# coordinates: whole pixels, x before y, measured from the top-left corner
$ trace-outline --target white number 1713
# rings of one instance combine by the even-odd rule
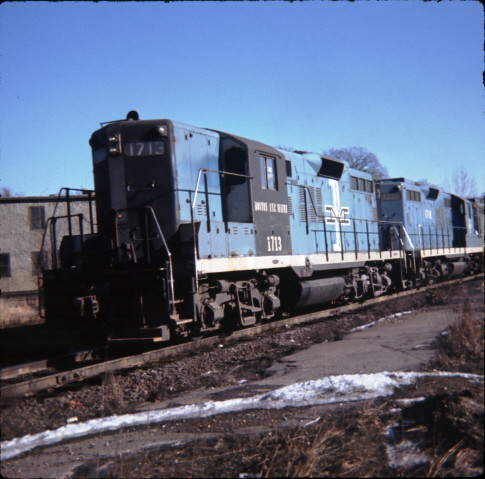
[[[282,241],[281,236],[267,236],[267,242],[268,250],[269,252],[278,251],[282,251]]]

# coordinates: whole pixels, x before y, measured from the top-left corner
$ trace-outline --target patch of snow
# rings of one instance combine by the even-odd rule
[[[7,460],[37,447],[50,445],[63,441],[103,432],[116,430],[125,427],[130,427],[183,419],[201,418],[223,413],[265,408],[270,409],[279,409],[287,407],[299,407],[375,398],[392,394],[395,388],[411,383],[421,377],[433,377],[437,376],[460,377],[472,380],[483,381],[483,377],[471,374],[436,372],[430,373],[408,372],[379,372],[381,373],[332,376],[312,381],[297,383],[263,394],[256,395],[248,398],[239,398],[220,401],[210,401],[200,404],[188,405],[167,409],[95,419],[82,423],[71,423],[57,429],[13,439],[1,443],[1,460]]]
[[[393,314],[379,319],[371,322],[351,329],[349,332],[350,333],[356,332],[371,328],[372,327],[376,325],[401,316],[406,315],[412,314],[416,311],[412,310],[411,311],[407,311]]]
[[[426,397],[422,396],[420,397],[413,398],[409,398],[397,399],[396,402],[398,403],[406,406],[414,404],[418,402],[422,402],[426,400]]]
[[[393,468],[404,467],[410,467],[428,462],[429,458],[419,447],[419,446],[410,441],[403,441],[398,444],[392,445],[386,445],[386,450],[388,458],[388,465]]]

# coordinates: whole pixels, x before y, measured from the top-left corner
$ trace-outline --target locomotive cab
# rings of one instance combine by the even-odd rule
[[[222,212],[226,231],[230,232],[230,223],[241,223],[243,233],[249,233],[246,243],[250,248],[239,253],[244,256],[284,255],[291,254],[291,249],[288,207],[288,197],[286,184],[286,164],[283,156],[278,150],[255,141],[220,133],[220,170],[226,172],[240,174],[236,176],[224,174],[221,179]]]

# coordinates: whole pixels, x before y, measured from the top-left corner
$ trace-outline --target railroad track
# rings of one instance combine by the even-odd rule
[[[100,359],[106,351],[106,347],[102,348],[87,350],[54,357],[25,363],[18,365],[5,367],[0,370],[0,380],[3,381],[13,380],[18,378],[24,376],[58,370],[58,365],[63,364],[69,364],[76,363],[80,364],[95,361],[99,361]]]
[[[481,274],[424,287],[418,290],[414,289],[367,300],[363,303],[357,303],[286,318],[221,335],[217,335],[190,342],[148,351],[140,354],[113,359],[67,370],[60,371],[40,377],[33,378],[12,384],[2,385],[0,392],[3,399],[23,396],[46,390],[64,386],[109,372],[113,372],[135,367],[152,362],[176,357],[186,354],[208,349],[220,344],[224,345],[239,339],[253,337],[273,330],[277,330],[291,326],[323,319],[332,316],[357,310],[377,304],[416,294],[433,289],[482,278],[485,275]],[[11,367],[0,370],[0,380],[4,380],[25,374],[43,370],[52,365],[52,360],[43,360]],[[77,352],[76,357],[86,359],[92,355],[92,351]]]

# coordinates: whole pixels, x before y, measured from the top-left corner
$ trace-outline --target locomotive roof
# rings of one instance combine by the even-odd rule
[[[273,154],[277,156],[282,156],[281,152],[275,148],[267,144],[254,140],[248,139],[244,137],[220,131],[215,130],[211,130],[223,135],[234,138],[246,144],[250,150],[255,151],[262,151],[267,152]]]
[[[416,181],[406,178],[400,177],[398,178],[389,178],[381,179],[376,182],[381,183],[398,183],[403,184],[407,187],[415,187],[419,189],[426,194],[432,190],[437,190],[440,195],[444,195],[456,197],[461,199],[465,201],[475,202],[479,203],[485,200],[478,198],[470,198],[445,191],[440,187],[428,183],[424,181]]]

